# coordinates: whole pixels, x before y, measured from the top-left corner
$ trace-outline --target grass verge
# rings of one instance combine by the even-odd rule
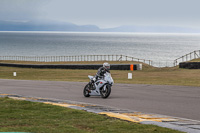
[[[177,67],[163,68],[157,68],[149,66],[150,65],[143,64],[143,70],[139,71],[111,70],[111,73],[116,84],[117,83],[139,84],[147,84],[168,85],[193,86],[200,86],[200,77],[199,72],[200,74],[200,69],[181,69]],[[35,69],[27,68],[5,67],[0,67],[0,79],[9,79],[30,80],[38,80],[59,81],[67,81],[84,82],[88,82],[89,80],[87,76],[90,75],[95,75],[97,71],[98,70],[81,70],[59,69]],[[104,62],[67,62],[63,63],[58,62],[55,64],[68,64],[66,63],[73,64],[71,63],[78,64],[101,64]],[[137,62],[110,62],[108,63],[115,64],[126,64],[139,63]],[[132,80],[128,80],[128,75],[129,71],[133,73],[133,78]],[[13,72],[17,72],[17,76],[13,78]],[[14,62],[15,63],[27,63],[25,62]],[[30,62],[26,64],[33,63],[31,62]],[[13,62],[9,62],[9,63],[13,63]]]
[[[99,133],[104,132],[108,133],[112,132],[117,133],[147,133],[180,133],[177,131],[152,125],[145,125],[124,121],[100,115],[79,110],[72,109],[56,106],[41,103],[25,101],[13,100],[9,98],[0,98],[0,132],[34,132],[41,133],[39,132],[58,133],[91,133],[89,132],[95,133]]]

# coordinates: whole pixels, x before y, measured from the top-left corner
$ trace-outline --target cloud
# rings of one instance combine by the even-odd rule
[[[40,9],[49,1],[45,0],[0,0],[0,20],[19,20],[17,21],[21,20],[23,21],[29,19],[34,19],[41,15]]]
[[[93,24],[97,25],[101,27],[113,27],[121,25],[168,25],[183,26],[200,27],[200,7],[199,9],[200,1],[198,0],[137,0],[0,0],[0,20],[20,20],[24,21],[29,20],[48,20],[63,21],[75,23],[80,25],[87,24]]]

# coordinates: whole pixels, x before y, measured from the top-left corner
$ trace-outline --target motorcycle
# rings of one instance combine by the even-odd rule
[[[85,97],[96,96],[101,96],[102,98],[106,98],[110,95],[111,91],[111,88],[114,83],[114,79],[113,81],[111,74],[107,72],[105,73],[103,78],[97,80],[93,83],[92,84],[91,80],[95,77],[93,76],[88,75],[89,79],[90,79],[90,82],[84,87],[83,94]]]

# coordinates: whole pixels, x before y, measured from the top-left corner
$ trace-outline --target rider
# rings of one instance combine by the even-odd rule
[[[93,80],[90,81],[93,83],[99,78],[103,78],[105,73],[107,72],[110,73],[109,68],[110,70],[110,64],[106,62],[104,64],[103,62],[103,67],[100,67],[98,70],[98,71],[94,77]]]

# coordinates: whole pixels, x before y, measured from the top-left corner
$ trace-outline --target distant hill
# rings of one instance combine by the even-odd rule
[[[73,24],[74,23],[60,22],[61,23],[55,22],[36,22],[34,21],[24,22],[0,21],[0,31],[79,31],[85,32],[89,31],[92,32],[96,32],[100,31],[99,27],[98,27],[94,25],[81,25],[81,26]]]
[[[121,26],[119,27],[104,29],[101,31],[108,32],[140,32],[155,33],[200,33],[200,29],[186,28],[182,27],[168,26]]]
[[[82,32],[143,32],[162,33],[200,33],[200,29],[186,28],[182,27],[168,26],[123,26],[111,28],[101,29],[98,26],[94,25],[78,25],[71,23],[66,22],[46,21],[40,21],[42,22],[36,21],[19,22],[15,21],[0,21],[0,31],[63,31]]]

